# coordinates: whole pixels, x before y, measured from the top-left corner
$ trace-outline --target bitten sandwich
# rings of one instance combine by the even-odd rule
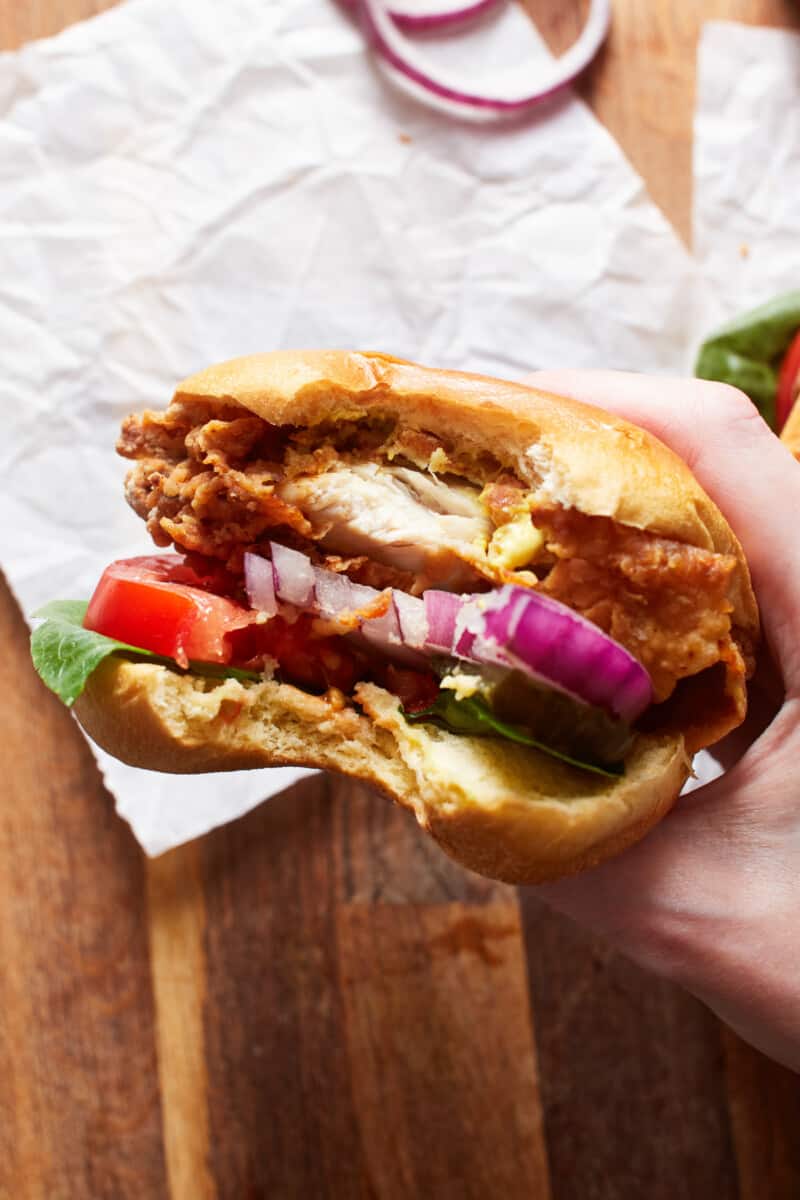
[[[474,871],[512,882],[540,882],[590,866],[634,843],[670,809],[690,771],[691,756],[742,722],[759,618],[742,549],[727,523],[681,460],[648,433],[598,409],[509,382],[423,367],[372,352],[273,352],[221,363],[182,382],[166,410],[132,415],[124,422],[118,450],[132,462],[125,490],[160,553],[110,564],[89,603],[53,601],[32,638],[36,667],[98,744],[127,763],[154,770],[191,773],[294,764],[325,767],[369,782],[407,807],[450,855]]]

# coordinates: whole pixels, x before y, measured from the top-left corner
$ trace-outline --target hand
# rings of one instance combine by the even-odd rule
[[[538,889],[547,901],[586,927],[600,933],[641,964],[683,985],[705,1002],[746,1040],[796,1070],[800,1070],[800,466],[772,433],[745,395],[727,386],[693,380],[669,380],[609,372],[560,371],[536,373],[526,381],[540,388],[596,404],[650,430],[684,459],[727,518],[745,549],[761,611],[765,648],[750,693],[748,722],[712,751],[727,768],[725,775],[680,799],[670,815],[638,845],[591,871]]]

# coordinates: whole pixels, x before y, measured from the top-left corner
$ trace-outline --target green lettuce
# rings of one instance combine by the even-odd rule
[[[800,289],[781,295],[729,322],[711,335],[701,346],[695,366],[695,377],[729,383],[747,393],[774,429],[776,416],[775,407],[779,372],[781,361],[793,338],[800,328]]]
[[[409,724],[422,723],[431,723],[450,732],[463,735],[500,737],[516,743],[534,748],[572,766],[604,776],[613,778],[621,776],[625,770],[623,764],[601,764],[584,761],[570,756],[532,737],[524,728],[501,721],[482,697],[476,696],[458,699],[450,689],[442,689],[435,701],[427,708],[414,712],[403,711],[403,715]]]
[[[80,695],[93,671],[109,656],[115,654],[146,660],[178,670],[176,661],[83,628],[83,622],[88,605],[83,601],[51,601],[33,615],[44,620],[31,634],[31,652],[34,666],[43,681],[66,705],[71,706]],[[258,681],[262,677],[254,672],[219,665],[192,662],[189,667],[192,673],[213,677]]]

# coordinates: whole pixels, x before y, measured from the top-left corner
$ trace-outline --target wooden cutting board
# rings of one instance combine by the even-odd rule
[[[404,814],[351,783],[312,779],[243,819],[153,863],[146,862],[102,787],[93,759],[66,712],[30,670],[23,620],[5,588],[0,595],[0,722],[4,783],[0,820],[0,1197],[94,1200],[288,1197],[583,1200],[796,1200],[800,1195],[800,1081],[737,1041],[693,998],[645,974],[545,910],[534,891],[494,885],[452,867]],[[645,177],[654,197],[684,236],[688,236],[694,57],[700,19],[717,16],[800,27],[796,7],[786,0],[616,0],[612,38],[581,91]],[[109,0],[0,0],[0,48],[9,49],[109,7]],[[582,11],[577,0],[530,0],[530,8],[556,50],[574,37]]]

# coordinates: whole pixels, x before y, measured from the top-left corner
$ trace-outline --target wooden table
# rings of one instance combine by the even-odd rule
[[[454,868],[404,814],[356,785],[330,779],[311,780],[226,828],[152,863],[146,862],[103,788],[92,758],[64,708],[41,686],[28,663],[26,627],[6,590],[0,597],[0,715],[5,783],[0,816],[0,1195],[15,1200],[286,1197],[580,1200],[796,1200],[800,1193],[800,1081],[737,1041],[695,1000],[637,969],[545,910],[534,892],[491,884]],[[694,60],[700,20],[715,16],[800,27],[796,7],[784,0],[616,0],[613,35],[582,91],[644,175],[658,204],[688,238]],[[108,7],[111,0],[0,0],[0,47],[8,49]],[[581,13],[578,0],[529,0],[556,49],[573,37]]]

